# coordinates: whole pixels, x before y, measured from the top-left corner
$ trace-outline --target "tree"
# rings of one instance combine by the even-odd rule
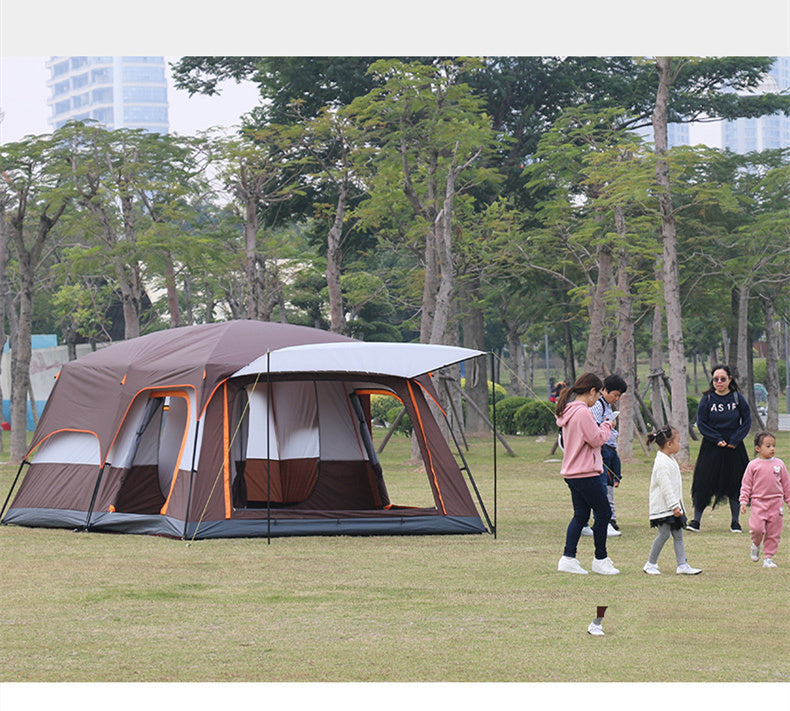
[[[491,173],[481,167],[471,168],[493,146],[495,136],[477,98],[461,80],[464,69],[474,63],[466,62],[438,61],[433,65],[386,60],[374,63],[370,70],[381,78],[382,86],[357,99],[351,106],[365,126],[377,129],[380,148],[369,192],[376,193],[365,205],[369,223],[390,219],[393,203],[405,200],[412,212],[414,223],[409,229],[412,239],[418,239],[424,246],[424,281],[420,341],[435,343],[445,343],[455,285],[453,240],[457,227],[455,212],[460,196],[474,185],[491,178]],[[371,207],[378,206],[373,215]]]
[[[68,179],[68,157],[63,151],[62,134],[56,132],[53,136],[29,137],[20,142],[0,146],[1,202],[6,206],[9,237],[17,258],[19,283],[17,329],[12,335],[13,361],[11,378],[12,389],[10,461],[20,462],[27,451],[27,401],[28,397],[34,298],[36,276],[47,256],[46,248],[56,226],[66,210],[71,196]]]

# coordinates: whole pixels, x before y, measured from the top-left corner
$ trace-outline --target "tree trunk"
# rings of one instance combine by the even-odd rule
[[[257,251],[257,236],[258,228],[257,201],[248,198],[245,202],[245,266],[247,287],[246,296],[246,303],[247,319],[258,319],[260,314],[260,306],[262,302],[262,277],[258,270],[259,265]]]
[[[329,298],[330,324],[330,331],[342,334],[345,330],[345,323],[343,312],[341,281],[341,244],[344,218],[349,194],[347,180],[340,183],[335,218],[327,236],[327,267],[325,275],[327,282]]]
[[[464,392],[466,397],[474,402],[483,413],[489,412],[486,357],[479,357],[465,363],[466,374]],[[479,297],[477,278],[475,278],[475,285],[467,291],[467,303],[472,305],[464,322],[463,338],[465,347],[482,351],[485,350],[485,328],[483,311],[475,305],[480,303]],[[466,432],[474,434],[488,432],[488,425],[475,408],[471,407],[466,409]]]
[[[624,378],[627,388],[620,401],[620,416],[618,420],[618,448],[621,458],[628,460],[633,457],[633,448],[635,409],[638,405],[636,398],[636,378],[633,312],[633,299],[630,291],[629,268],[629,253],[625,242],[626,232],[624,215],[621,207],[615,207],[616,228],[622,246],[618,254],[617,274],[618,304],[618,330],[614,370]]]
[[[604,372],[604,329],[607,308],[606,301],[606,294],[611,284],[612,277],[613,257],[611,245],[607,244],[600,244],[597,250],[598,276],[590,309],[590,325],[587,348],[583,371],[595,373],[602,376]]]
[[[748,309],[750,294],[750,285],[747,283],[738,288],[737,331],[737,366],[739,382],[743,381],[744,386],[747,385],[747,380],[749,369],[748,365],[750,346],[748,334]]]
[[[175,328],[182,325],[180,311],[176,282],[175,268],[173,262],[172,256],[168,250],[165,250],[163,255],[165,260],[165,279],[168,305],[170,316],[170,327]]]
[[[766,372],[767,408],[766,429],[772,432],[778,432],[778,401],[780,389],[778,365],[778,338],[776,330],[776,321],[773,298],[766,295],[761,295],[765,321],[766,341]]]
[[[671,424],[680,432],[680,449],[677,455],[679,463],[687,465],[690,460],[685,355],[682,322],[680,287],[676,229],[673,212],[667,156],[668,145],[667,128],[669,97],[672,83],[670,57],[659,57],[656,61],[659,78],[655,109],[652,118],[656,157],[656,178],[661,219],[661,230],[663,245],[664,273],[664,287],[670,372],[669,376],[672,395]]]
[[[652,337],[650,359],[650,375],[657,375],[663,372],[663,337],[664,311],[663,304],[659,301],[655,304],[652,327]],[[654,427],[659,428],[665,424],[665,416],[662,409],[660,379],[652,376],[649,382],[651,390],[651,411]],[[663,284],[663,279],[660,262],[657,261],[655,269],[656,279]]]

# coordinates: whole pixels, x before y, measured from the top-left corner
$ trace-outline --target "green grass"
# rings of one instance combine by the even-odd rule
[[[498,535],[413,537],[240,539],[187,542],[147,536],[77,533],[70,531],[0,526],[0,682],[587,682],[790,682],[790,535],[780,547],[775,571],[750,562],[748,534],[730,534],[728,510],[706,511],[702,534],[685,534],[689,561],[705,571],[696,577],[675,576],[671,541],[658,559],[664,575],[651,577],[641,572],[654,535],[645,519],[651,462],[646,458],[626,464],[616,503],[623,536],[610,540],[609,553],[623,574],[614,577],[565,575],[555,572],[570,514],[570,498],[556,461],[548,461],[551,441],[510,437],[516,459],[498,449]],[[394,437],[382,456],[385,474],[404,504],[414,486],[414,467],[405,463],[409,450],[407,439]],[[493,516],[491,441],[475,440],[467,459]],[[607,605],[603,639],[585,634],[598,605]],[[0,491],[4,500],[16,469],[0,466]],[[578,557],[588,566],[593,554],[591,538],[582,538]],[[778,455],[790,460],[790,433],[779,434]],[[690,474],[686,474],[685,497],[689,498]]]

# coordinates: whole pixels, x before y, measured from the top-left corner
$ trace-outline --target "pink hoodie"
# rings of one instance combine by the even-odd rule
[[[562,476],[566,478],[579,478],[596,476],[603,472],[603,465],[601,453],[601,447],[609,438],[613,423],[605,420],[600,426],[596,423],[589,407],[583,402],[574,400],[568,403],[560,416],[556,418],[557,423],[563,430],[564,454],[561,469]]]

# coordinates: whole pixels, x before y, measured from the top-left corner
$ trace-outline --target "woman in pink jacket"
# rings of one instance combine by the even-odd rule
[[[556,405],[556,422],[561,429],[564,452],[561,473],[571,492],[574,514],[567,528],[564,552],[558,563],[558,571],[581,574],[588,574],[576,558],[576,552],[582,529],[589,521],[591,510],[595,515],[593,533],[595,556],[592,562],[592,571],[599,574],[614,575],[619,573],[607,553],[607,529],[612,514],[605,487],[600,476],[603,470],[601,447],[609,438],[613,423],[606,419],[599,427],[590,410],[604,385],[599,377],[589,372],[579,377],[571,388],[566,388],[561,392]]]

